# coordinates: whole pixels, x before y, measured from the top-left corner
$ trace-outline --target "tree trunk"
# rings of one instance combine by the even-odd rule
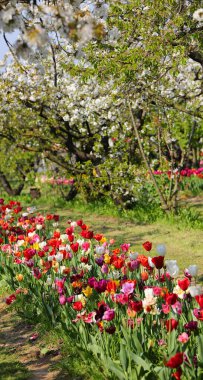
[[[24,182],[21,183],[18,187],[19,188],[13,189],[12,188],[10,184],[5,175],[1,172],[0,173],[0,182],[3,188],[6,192],[8,195],[13,196],[20,195],[22,191],[24,186]]]
[[[128,103],[130,114],[134,130],[138,143],[141,155],[148,171],[154,186],[159,196],[163,211],[164,210],[167,214],[169,211],[169,206],[167,203],[167,201],[161,191],[156,180],[151,168],[150,163],[144,151],[144,150],[139,133],[138,129],[138,125],[136,124],[135,119],[133,114],[132,109],[129,103]]]

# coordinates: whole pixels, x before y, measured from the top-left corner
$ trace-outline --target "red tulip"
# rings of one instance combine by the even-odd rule
[[[177,371],[172,374],[172,378],[173,377],[177,380],[181,380],[182,371],[180,367]]]
[[[73,309],[77,311],[81,311],[83,307],[83,305],[81,301],[76,301],[78,302],[74,302],[72,308],[73,306]]]
[[[77,252],[79,247],[79,243],[77,242],[72,244],[71,243],[71,247],[72,251],[76,253]]]
[[[168,332],[170,332],[174,329],[176,329],[178,325],[178,321],[172,318],[172,319],[167,320],[166,323],[166,328]]]
[[[190,280],[189,279],[185,277],[183,280],[178,280],[178,284],[180,288],[184,291],[187,290],[190,284]]]
[[[176,353],[173,357],[172,356],[169,360],[165,365],[166,366],[170,368],[178,368],[183,362],[183,353],[181,352]]]
[[[69,235],[68,236],[69,243],[70,241],[72,243],[74,240],[74,235],[71,234]]]
[[[143,309],[142,302],[143,301],[130,301],[129,304],[130,307],[133,311],[138,312],[142,310]]]
[[[166,294],[164,298],[165,298],[165,301],[167,305],[171,305],[175,304],[178,298],[177,294],[173,293],[169,293],[167,294]]]
[[[151,251],[152,247],[152,243],[148,241],[146,241],[146,242],[142,244],[143,248],[147,251]]]
[[[199,295],[195,296],[195,298],[198,303],[201,309],[202,307],[203,309],[203,294],[201,295]]]
[[[100,241],[102,239],[103,235],[101,234],[97,234],[93,236],[94,239],[98,241]]]
[[[153,263],[157,269],[161,269],[163,266],[164,260],[164,256],[155,256],[157,257],[153,257],[152,260]]]

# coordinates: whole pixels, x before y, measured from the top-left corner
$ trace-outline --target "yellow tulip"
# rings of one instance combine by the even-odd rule
[[[33,245],[33,249],[38,250],[39,250],[39,244],[38,243],[34,243]]]
[[[57,261],[53,261],[52,263],[52,267],[55,269],[58,269],[59,267],[59,263]]]
[[[20,282],[23,281],[24,277],[22,274],[17,274],[16,276],[16,280]]]
[[[93,291],[91,287],[89,286],[85,287],[87,288],[82,289],[82,291],[86,297],[90,297]]]
[[[105,254],[104,257],[104,261],[107,265],[108,263],[109,265],[111,258],[108,254]]]

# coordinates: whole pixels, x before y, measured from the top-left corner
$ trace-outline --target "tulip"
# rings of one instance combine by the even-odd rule
[[[132,253],[132,251],[129,255],[130,259],[132,260],[136,260],[138,256],[138,253],[136,252]]]
[[[198,327],[198,322],[196,321],[190,321],[184,325],[184,328],[189,331],[195,331]]]
[[[195,285],[197,286],[190,286],[188,289],[192,297],[195,297],[202,294],[202,287],[199,285]]]
[[[152,262],[155,266],[157,269],[161,269],[163,266],[164,261],[164,257],[162,256],[157,256],[152,258]]]
[[[146,241],[146,242],[142,244],[143,248],[147,251],[149,251],[147,252],[151,251],[152,247],[152,243],[148,241]]]
[[[115,316],[115,313],[114,309],[109,309],[105,311],[102,319],[108,321],[109,321],[113,320]]]
[[[105,274],[107,274],[109,272],[109,268],[107,264],[103,264],[101,268],[101,272]]]
[[[172,357],[171,357],[167,363],[164,365],[170,368],[178,368],[183,362],[183,353],[179,352],[181,353],[177,353]]]
[[[165,295],[165,300],[167,305],[172,305],[176,303],[178,297],[177,294],[171,293],[169,293]]]
[[[186,277],[184,279],[180,280],[178,280],[178,286],[184,291],[186,291],[188,288],[190,284],[190,280]]]
[[[59,297],[59,301],[61,305],[65,305],[67,301],[66,302],[66,297],[64,295],[60,295]]]
[[[172,378],[173,377],[177,380],[181,380],[182,370],[180,366],[177,371],[172,374]]]
[[[112,325],[108,327],[104,330],[109,334],[111,334],[111,335],[115,333],[116,329],[117,328],[113,325]]]
[[[187,269],[190,275],[194,277],[196,277],[198,272],[198,266],[196,265],[190,265]]]
[[[162,304],[162,310],[164,314],[169,314],[170,310],[170,305],[164,304]]]
[[[63,259],[63,254],[61,253],[57,253],[55,256],[55,258],[57,262],[61,262]]]
[[[203,294],[195,296],[195,298],[201,309],[202,307],[203,309]]]
[[[156,249],[158,254],[160,255],[158,256],[165,256],[166,252],[166,246],[164,244],[161,244],[157,245]]]
[[[84,289],[82,289],[82,291],[86,297],[90,297],[93,291],[91,287],[89,286],[88,286]]]
[[[179,315],[182,314],[182,303],[179,302],[179,301],[175,301],[177,302],[172,305],[172,310],[173,308],[174,313],[179,314]]]
[[[149,277],[149,275],[147,271],[145,271],[141,273],[141,277],[142,281],[147,281]]]
[[[203,309],[199,309],[195,308],[193,311],[194,316],[198,319],[198,320],[203,321]]]
[[[95,249],[96,254],[101,255],[105,252],[105,247],[103,246],[97,246]]]
[[[178,276],[179,272],[179,268],[177,264],[177,261],[175,260],[167,260],[166,263],[166,268],[167,272],[171,275],[170,276],[174,278]]]
[[[24,276],[21,274],[17,274],[16,277],[17,281],[21,282],[22,280],[23,282]]]
[[[166,328],[168,332],[170,332],[175,329],[176,329],[178,325],[178,321],[172,318],[172,319],[167,320],[166,323]]]
[[[81,311],[83,307],[83,305],[81,301],[76,301],[78,302],[74,302],[72,308],[73,306],[73,309],[77,311]]]
[[[151,257],[148,257],[148,263],[151,268],[154,268],[155,266],[155,264],[153,262]]]
[[[189,339],[189,337],[187,333],[185,332],[184,332],[178,336],[177,340],[182,343],[187,343],[187,342]]]
[[[125,282],[122,286],[121,292],[128,295],[132,293],[133,293],[135,286],[136,285],[132,282]]]

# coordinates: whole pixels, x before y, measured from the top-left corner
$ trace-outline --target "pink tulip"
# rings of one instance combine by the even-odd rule
[[[189,339],[189,337],[187,333],[185,332],[184,332],[178,336],[178,341],[182,343],[186,343]]]
[[[113,320],[115,316],[115,312],[114,309],[109,309],[105,311],[103,316],[102,319],[108,321],[109,321]]]
[[[132,293],[133,293],[135,285],[133,284],[135,283],[129,282],[125,282],[122,286],[121,292],[127,295],[128,295]]]
[[[59,301],[61,305],[65,305],[67,301],[65,295],[60,295],[59,297]]]

